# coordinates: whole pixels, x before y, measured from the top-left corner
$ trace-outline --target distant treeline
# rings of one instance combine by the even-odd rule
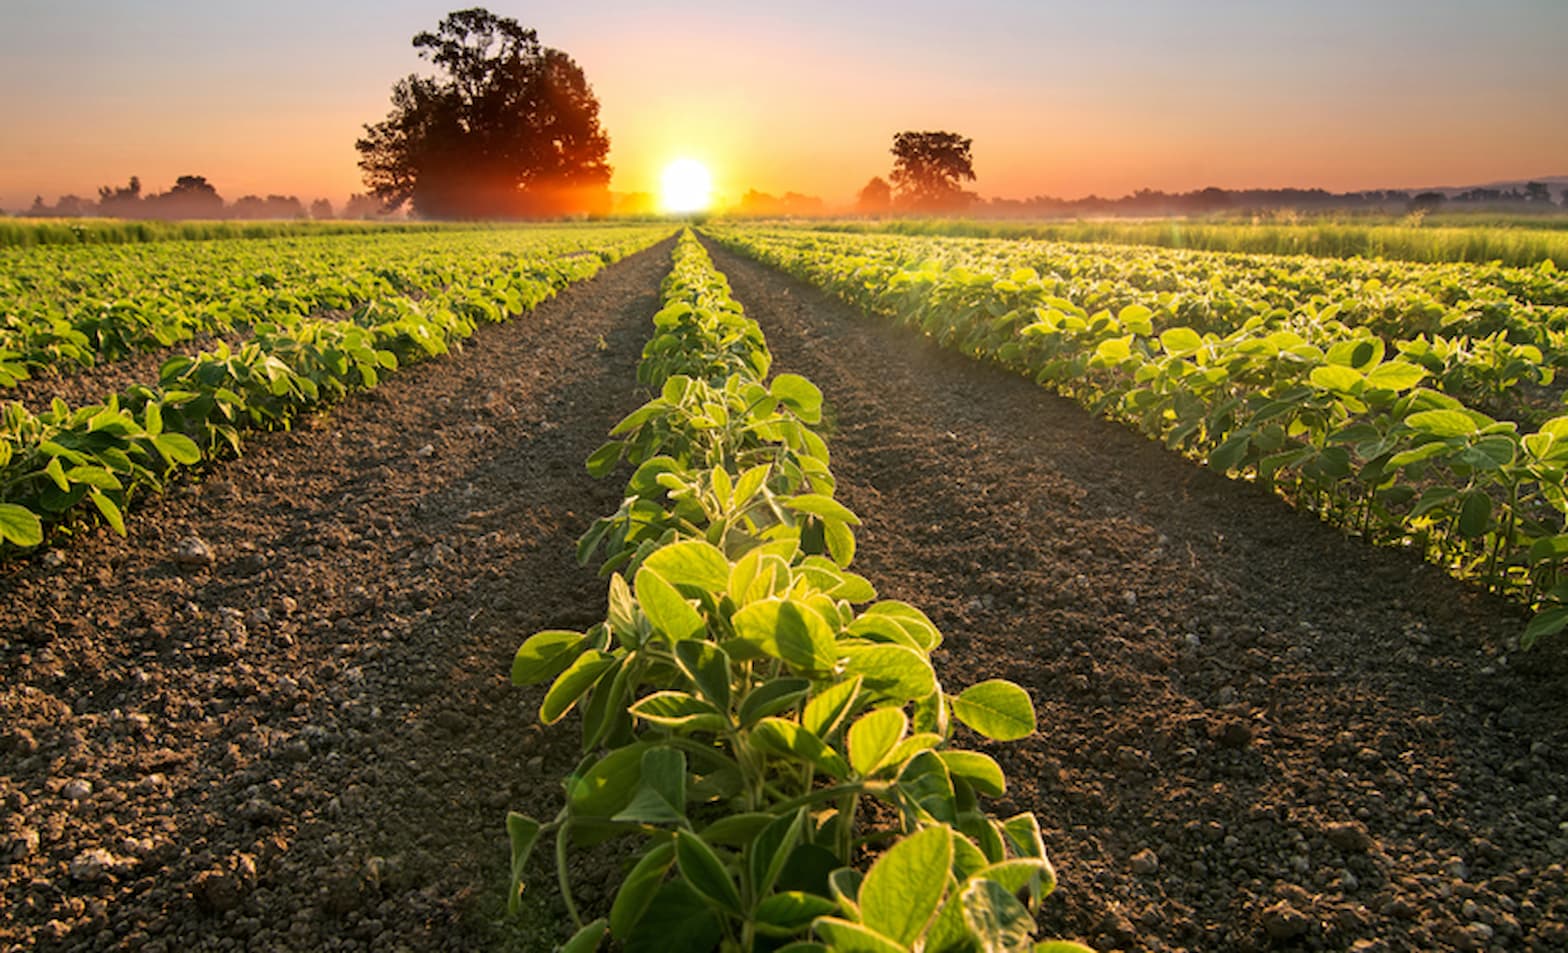
[[[337,214],[329,200],[319,198],[307,205],[296,196],[272,194],[266,196],[244,195],[230,204],[203,175],[179,176],[168,192],[144,194],[140,178],[132,176],[124,187],[106,186],[99,188],[97,200],[74,195],[61,196],[52,206],[38,196],[24,215],[31,217],[64,218],[93,217],[141,220],[283,220],[378,219],[387,216],[383,204],[376,198],[362,194],[351,195]]]
[[[1521,188],[1474,188],[1456,192],[1383,190],[1337,193],[1321,189],[1270,189],[1236,190],[1208,188],[1178,194],[1145,189],[1115,199],[1092,195],[1074,200],[1041,195],[1026,199],[978,199],[967,212],[990,217],[1059,217],[1115,215],[1132,216],[1203,216],[1251,210],[1292,209],[1305,213],[1332,211],[1392,213],[1414,211],[1436,212],[1444,209],[1512,213],[1557,212],[1568,207],[1568,188],[1561,190],[1555,202],[1549,184],[1529,181]]]

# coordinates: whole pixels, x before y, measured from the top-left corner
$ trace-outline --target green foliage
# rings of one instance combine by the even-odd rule
[[[699,246],[688,235],[680,242],[655,334],[681,343],[647,349],[641,377],[660,394],[615,427],[611,451],[594,454],[594,469],[606,472],[622,459],[634,465],[621,511],[593,526],[580,551],[585,560],[599,554],[610,582],[606,618],[583,633],[537,633],[520,647],[512,670],[518,683],[550,682],[539,717],[549,723],[574,704],[583,712],[584,760],[566,781],[567,806],[549,823],[508,821],[514,831],[556,834],[558,878],[575,920],[582,923],[570,892],[568,847],[617,835],[636,839],[638,852],[610,907],[609,930],[629,951],[779,948],[803,949],[1000,950],[1016,948],[1035,928],[1017,893],[1038,902],[1055,884],[1033,816],[999,820],[984,814],[979,800],[1006,787],[999,766],[984,754],[953,748],[948,710],[995,737],[1023,738],[1035,720],[1025,692],[997,680],[952,697],[942,692],[929,656],[941,636],[917,608],[884,600],[847,566],[855,515],[834,499],[825,443],[810,429],[820,416],[821,394],[803,378],[784,374],[764,384],[767,361],[761,334],[730,299]],[[865,800],[882,801],[900,817],[899,838],[861,880],[851,866],[861,849],[881,837],[865,829]],[[535,837],[513,835],[513,895]]]
[[[1542,613],[1524,634],[1524,645],[1568,626],[1568,549],[1555,542],[1568,537],[1568,418],[1541,409],[1537,394],[1568,361],[1568,288],[1551,266],[1523,271],[1453,265],[1430,269],[1359,262],[1306,262],[1170,252],[777,231],[726,229],[719,239],[809,280],[868,310],[894,317],[965,353],[1007,366],[1223,470],[1273,486],[1290,499],[1364,536],[1417,547],[1446,568],[1515,595]]]
[[[537,293],[515,273],[521,264],[537,269],[543,260],[559,258],[559,266],[573,270],[585,264],[563,256],[595,249],[593,236],[606,233],[576,226],[528,230],[474,229],[410,232],[389,230],[343,235],[314,230],[269,239],[0,250],[0,387],[12,386],[14,379],[111,361],[139,351],[162,349],[208,335],[242,340],[267,327],[288,328],[303,320],[326,319],[371,328],[426,300],[469,285],[478,290],[455,301],[460,317],[493,321],[500,313],[524,311]]]
[[[1450,216],[1450,224],[1436,223],[1419,225],[1347,222],[1316,222],[1269,224],[1194,221],[1175,219],[1149,221],[1067,221],[1021,222],[938,219],[835,224],[821,227],[852,231],[877,231],[905,235],[1003,238],[1150,246],[1234,253],[1376,258],[1423,263],[1460,262],[1493,263],[1530,268],[1544,261],[1568,262],[1568,232],[1561,216],[1519,216],[1497,225],[1483,217]]]
[[[217,241],[237,239],[268,239],[292,236],[354,235],[371,233],[420,232],[426,233],[451,228],[443,225],[417,222],[369,222],[349,221],[327,222],[275,221],[240,222],[232,221],[128,221],[104,218],[0,219],[0,247],[31,247],[47,245],[103,245],[179,241]]]
[[[530,309],[564,286],[597,273],[605,264],[661,238],[660,229],[613,229],[537,231],[520,242],[513,232],[507,257],[464,261],[465,241],[426,256],[430,279],[419,301],[372,282],[382,296],[367,302],[351,320],[302,316],[254,325],[250,339],[235,348],[223,342],[192,357],[176,357],[163,364],[157,386],[136,385],[99,403],[71,409],[60,399],[36,415],[14,401],[0,406],[0,554],[40,544],[45,524],[61,523],[88,506],[115,531],[124,535],[124,509],[138,490],[159,490],[176,470],[240,451],[245,431],[286,429],[299,414],[377,385],[383,375],[407,363],[443,353],[474,332],[481,321],[495,322]]]

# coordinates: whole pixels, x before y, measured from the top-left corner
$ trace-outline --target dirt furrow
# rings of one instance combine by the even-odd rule
[[[587,625],[603,615],[603,583],[571,561],[576,536],[620,500],[618,484],[588,479],[581,462],[636,400],[635,365],[668,263],[669,242],[617,264],[506,326],[482,328],[460,354],[404,369],[380,386],[286,432],[248,441],[247,456],[137,509],[124,541],[100,529],[0,573],[0,794],[5,824],[0,837],[0,949],[274,950],[548,948],[560,913],[542,899],[517,924],[498,924],[506,873],[505,810],[551,815],[576,752],[568,731],[541,735],[533,725],[540,693],[511,688],[506,677],[515,647],[537,628]]]
[[[1062,884],[1041,915],[1045,934],[1077,936],[1102,949],[1548,950],[1568,946],[1568,814],[1560,797],[1568,777],[1568,742],[1559,701],[1568,671],[1561,645],[1518,655],[1519,611],[1401,553],[1350,540],[1259,489],[1226,480],[1019,378],[943,350],[913,333],[854,311],[793,279],[709,244],[742,305],[764,327],[778,370],[805,373],[825,391],[840,498],[865,519],[856,566],[888,596],[923,606],[948,636],[936,662],[950,688],[1001,675],[1028,687],[1040,712],[1040,733],[1023,744],[993,746],[1012,784],[997,811],[1035,810],[1043,820]]]

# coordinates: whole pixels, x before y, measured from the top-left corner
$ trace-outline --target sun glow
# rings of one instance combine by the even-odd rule
[[[681,214],[702,211],[710,205],[712,198],[712,179],[706,167],[695,159],[683,158],[670,163],[663,172],[661,186],[661,205],[666,212]]]

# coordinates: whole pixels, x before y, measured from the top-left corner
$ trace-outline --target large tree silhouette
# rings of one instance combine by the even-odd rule
[[[896,133],[891,151],[896,160],[890,178],[899,204],[913,209],[940,210],[962,207],[970,202],[974,196],[961,189],[960,181],[974,181],[971,153],[972,140],[951,132],[907,132]]]
[[[582,71],[566,53],[540,45],[535,31],[479,7],[450,13],[434,33],[420,32],[412,40],[421,57],[435,65],[437,76],[410,75],[393,86],[391,111],[385,120],[365,127],[365,136],[356,143],[367,187],[391,210],[409,201],[420,215],[453,218],[548,216],[607,210],[610,168],[606,161],[610,141],[598,123],[598,103]]]

